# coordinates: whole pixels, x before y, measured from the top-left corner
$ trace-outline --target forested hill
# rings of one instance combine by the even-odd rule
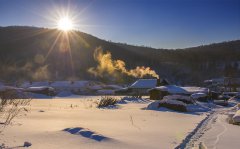
[[[216,77],[228,76],[239,77],[240,59],[240,40],[231,41],[196,47],[184,49],[157,49],[146,47],[134,46],[120,43],[116,43],[105,41],[85,33],[77,31],[73,31],[67,34],[54,29],[50,29],[31,27],[15,27],[0,27],[0,81],[6,81],[10,82],[30,80],[50,80],[91,79],[109,81],[119,81],[117,80],[95,76],[89,73],[89,68],[96,67],[98,62],[94,58],[94,52],[97,47],[101,46],[104,51],[109,51],[112,55],[112,59],[114,60],[118,59],[124,61],[126,65],[126,69],[131,69],[137,66],[149,66],[158,73],[160,77],[169,79],[172,83],[183,84],[199,84],[205,79]]]

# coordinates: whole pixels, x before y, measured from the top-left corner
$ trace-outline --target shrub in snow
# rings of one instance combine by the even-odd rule
[[[238,124],[240,124],[240,110],[238,110],[232,118],[233,122],[233,123]]]
[[[186,104],[193,104],[193,100],[188,96],[180,95],[167,95],[169,96],[164,96],[163,99],[168,100],[173,100],[180,101]]]
[[[160,101],[158,107],[163,107],[173,110],[183,112],[187,112],[186,104],[184,102],[176,100],[168,99],[164,99]]]
[[[28,106],[31,100],[29,99],[20,99],[16,98],[16,92],[13,90],[5,90],[0,92],[0,119],[4,120],[5,121],[1,123],[4,123],[6,125],[10,124],[10,123],[14,117],[16,117],[20,112],[24,111],[28,111],[28,109],[26,109],[26,106]]]
[[[118,100],[116,98],[109,96],[102,96],[99,102],[97,102],[97,107],[99,108],[106,107],[111,105],[115,105],[116,104]]]

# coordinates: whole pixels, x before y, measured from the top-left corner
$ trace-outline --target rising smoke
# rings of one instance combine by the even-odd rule
[[[114,77],[121,75],[119,74],[125,75],[136,78],[142,78],[148,76],[154,77],[158,78],[158,76],[154,70],[153,69],[152,71],[150,67],[138,66],[134,69],[127,70],[129,69],[126,68],[126,64],[124,61],[120,60],[113,60],[112,57],[111,53],[108,51],[104,53],[102,48],[100,47],[99,47],[95,49],[94,54],[94,60],[98,62],[98,66],[96,68],[92,67],[89,70],[88,68],[88,72],[96,76],[104,77],[106,75],[110,75]]]

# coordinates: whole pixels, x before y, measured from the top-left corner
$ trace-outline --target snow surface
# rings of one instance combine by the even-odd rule
[[[201,136],[197,141],[194,146],[197,148],[201,148],[199,146],[200,142],[205,148],[212,149],[229,149],[227,148],[235,149],[239,149],[240,144],[239,140],[239,136],[240,132],[239,126],[231,124],[228,123],[227,118],[228,120],[228,115],[226,111],[228,109],[224,109],[222,108],[212,113],[215,115],[208,123],[205,127],[205,131],[201,132]]]
[[[163,149],[173,148],[180,144],[189,132],[194,129],[201,120],[205,118],[205,115],[184,114],[177,112],[163,112],[159,111],[143,110],[149,103],[133,103],[121,104],[119,109],[100,109],[91,107],[95,100],[100,99],[98,95],[96,97],[80,98],[73,99],[65,98],[58,99],[32,100],[31,105],[31,112],[19,116],[14,119],[13,124],[5,128],[0,137],[0,142],[4,142],[9,148],[17,148],[18,146],[22,146],[25,141],[31,142],[33,144],[29,148],[60,149],[92,149],[90,148],[99,149],[132,149],[136,148],[141,149],[152,149],[165,148]],[[98,135],[107,138],[97,142],[94,135]]]

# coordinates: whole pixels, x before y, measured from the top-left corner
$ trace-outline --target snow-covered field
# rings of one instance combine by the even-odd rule
[[[30,111],[22,114],[15,118],[11,125],[7,126],[0,134],[0,145],[3,144],[9,148],[22,148],[25,141],[30,142],[32,145],[28,148],[39,149],[67,149],[71,148],[96,149],[121,148],[128,149],[157,149],[161,148],[166,149],[196,148],[221,149],[229,148],[234,149],[238,149],[240,145],[238,138],[240,131],[240,126],[229,124],[227,120],[229,114],[234,115],[239,108],[237,105],[238,100],[229,100],[236,107],[223,107],[210,103],[204,103],[198,102],[193,105],[187,105],[188,112],[177,112],[164,108],[156,108],[159,101],[153,102],[145,98],[141,99],[117,96],[115,98],[123,99],[117,105],[100,109],[96,107],[96,102],[102,96],[82,96],[78,95],[70,96],[65,92],[64,95],[55,97],[50,99],[44,97],[44,99],[33,99],[29,107]]]
[[[206,117],[205,113],[201,114],[193,113],[180,113],[164,109],[160,110],[148,110],[144,109],[149,105],[149,100],[136,100],[126,99],[126,102],[120,103],[117,107],[100,109],[95,108],[94,101],[100,98],[99,96],[80,96],[74,98],[36,99],[32,100],[30,112],[17,117],[10,126],[6,127],[2,133],[0,133],[0,142],[11,148],[17,148],[22,146],[25,141],[31,142],[33,144],[28,148],[39,149],[59,149],[63,148],[70,149],[93,149],[103,148],[101,149],[116,148],[131,149],[135,148],[142,149],[169,149],[174,148],[179,145],[188,134],[193,131],[198,124]]]

